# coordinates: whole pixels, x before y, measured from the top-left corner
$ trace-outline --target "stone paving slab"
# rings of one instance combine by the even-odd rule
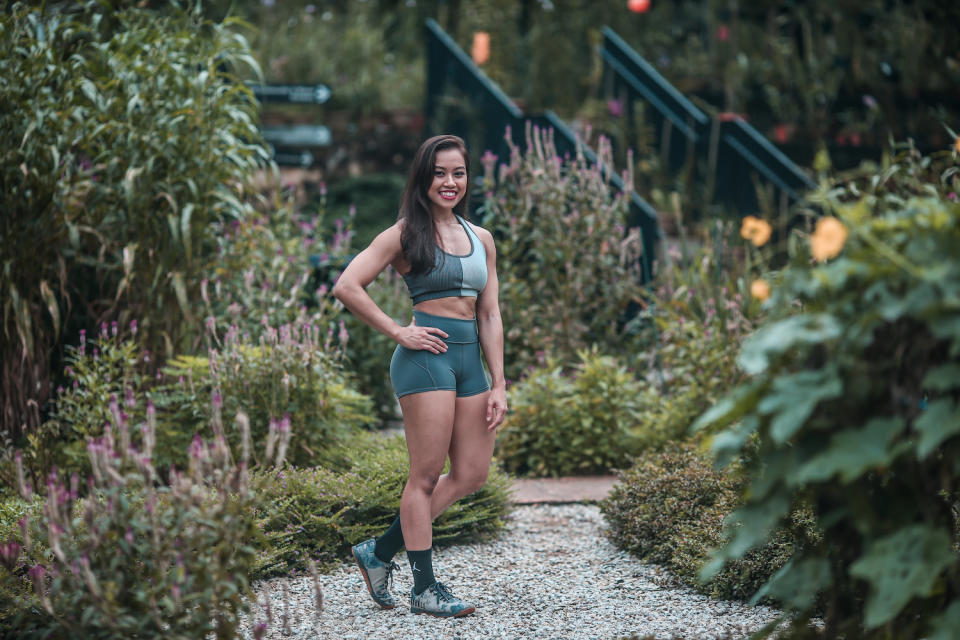
[[[594,503],[606,498],[618,477],[611,475],[602,476],[588,476],[553,478],[516,478],[513,483],[511,501],[516,504],[534,504],[547,503],[556,504],[585,502]]]

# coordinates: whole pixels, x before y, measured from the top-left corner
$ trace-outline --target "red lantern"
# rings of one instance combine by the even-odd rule
[[[651,4],[651,0],[628,0],[627,6],[630,11],[637,13],[643,13],[649,10]]]

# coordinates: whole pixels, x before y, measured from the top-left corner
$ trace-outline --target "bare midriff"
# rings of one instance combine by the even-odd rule
[[[464,319],[473,319],[476,314],[476,297],[464,296],[462,297],[448,297],[422,301],[414,306],[415,310],[434,315]]]

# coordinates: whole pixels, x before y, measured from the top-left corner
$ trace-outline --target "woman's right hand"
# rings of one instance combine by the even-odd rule
[[[436,354],[442,353],[447,351],[447,344],[440,338],[446,338],[450,336],[439,328],[431,327],[423,327],[417,326],[414,319],[410,324],[401,329],[397,338],[397,342],[402,346],[412,350],[426,350]]]

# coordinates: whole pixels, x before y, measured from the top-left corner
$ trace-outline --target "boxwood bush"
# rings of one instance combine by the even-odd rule
[[[641,454],[630,469],[622,471],[609,497],[601,503],[601,510],[609,525],[607,534],[615,544],[644,560],[665,566],[685,583],[706,594],[727,599],[747,599],[784,565],[797,545],[802,544],[808,536],[816,536],[806,511],[798,510],[789,528],[780,531],[766,544],[726,568],[706,583],[699,581],[698,575],[713,551],[724,543],[723,520],[739,505],[745,480],[738,469],[715,470],[710,457],[693,441],[670,443],[659,451],[650,450]]]

